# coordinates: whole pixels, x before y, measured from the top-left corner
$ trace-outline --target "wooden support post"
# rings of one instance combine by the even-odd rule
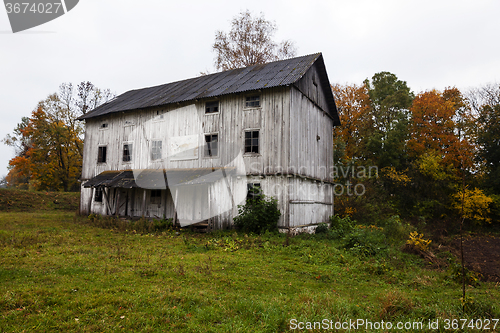
[[[124,216],[128,216],[128,208],[129,204],[128,206],[129,196],[129,190],[126,190],[125,206]]]
[[[142,217],[146,216],[145,215],[146,203],[146,191],[148,190],[144,189],[143,190],[144,192],[143,193],[142,210]]]
[[[134,216],[135,208],[135,199],[136,191],[135,187],[133,189],[132,187],[131,202],[130,216],[132,217]]]
[[[95,188],[91,188],[91,193],[88,204],[88,210],[87,214],[91,214],[92,212],[92,205],[93,199],[95,196]],[[82,213],[81,210],[80,213]]]
[[[105,208],[107,208],[104,215],[108,215],[108,210],[110,214],[111,212],[111,208],[109,203],[110,199],[109,191],[106,191],[106,188],[103,187],[102,189],[104,197],[105,197],[106,203]]]
[[[115,196],[115,217],[118,217],[119,213],[119,207],[121,190],[117,188],[115,190],[116,195]]]

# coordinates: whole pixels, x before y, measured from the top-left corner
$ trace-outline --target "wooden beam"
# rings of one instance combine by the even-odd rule
[[[95,195],[95,188],[91,188],[91,194],[89,200],[88,206],[88,210],[87,214],[91,214],[92,212],[92,205],[93,199]],[[81,210],[80,213],[82,213]]]
[[[126,190],[125,206],[125,209],[124,216],[128,216],[128,208],[129,204],[128,206],[129,194],[129,190]]]
[[[136,191],[135,187],[133,189],[132,187],[131,202],[130,216],[132,217],[134,216],[135,208],[135,197]]]
[[[117,193],[115,197],[115,217],[118,217],[119,213],[119,207],[121,190],[118,188],[116,188],[115,191],[115,193]]]
[[[146,203],[146,189],[143,189],[143,193],[142,210],[142,217],[146,216],[145,215]]]
[[[102,192],[103,190],[103,194],[106,200],[106,206],[107,210],[104,215],[108,215],[108,210],[111,214],[111,210],[112,212],[109,202],[109,193],[107,193],[106,188],[103,187]]]

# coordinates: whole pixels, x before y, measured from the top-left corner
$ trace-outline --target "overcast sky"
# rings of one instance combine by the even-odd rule
[[[5,9],[0,9],[0,110],[2,117],[0,124],[0,138],[11,132],[23,116],[28,116],[40,100],[57,91],[60,84],[67,81],[76,84],[82,81],[90,81],[100,88],[109,88],[117,94],[133,89],[162,84],[197,76],[200,71],[214,71],[212,47],[216,30],[229,30],[231,18],[247,8],[256,14],[263,12],[266,18],[276,22],[278,29],[275,40],[291,39],[296,43],[298,56],[319,52],[323,53],[330,81],[334,83],[360,83],[377,72],[390,71],[406,82],[414,92],[455,86],[463,90],[476,86],[500,82],[500,0],[327,0],[301,0],[204,1],[124,0],[116,1],[80,0],[79,4],[65,15],[45,24],[13,35]],[[6,175],[8,162],[14,153],[12,148],[0,144],[0,176]]]

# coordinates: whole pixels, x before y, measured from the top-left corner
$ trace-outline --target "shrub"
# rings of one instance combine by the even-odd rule
[[[378,254],[387,247],[385,235],[379,229],[375,228],[361,228],[351,233],[344,237],[345,243],[344,248],[350,251],[359,255],[366,256],[374,256]]]
[[[415,248],[418,250],[423,251],[427,251],[428,247],[431,242],[431,240],[427,240],[423,238],[423,234],[418,234],[417,230],[410,233],[409,238],[406,242],[406,244]]]
[[[324,234],[328,233],[329,229],[327,224],[325,223],[321,223],[316,227],[315,232],[315,234]]]
[[[264,233],[266,231],[277,231],[277,224],[281,213],[278,208],[277,199],[270,197],[268,197],[260,193],[255,193],[252,199],[247,199],[246,204],[238,206],[238,215],[234,219],[235,227],[239,230],[246,232],[252,232],[258,234]]]
[[[345,218],[341,218],[337,215],[330,217],[330,221],[331,223],[330,227],[332,232],[336,237],[341,238],[345,236],[353,231],[355,226],[355,221],[348,216],[343,217]]]
[[[402,221],[398,215],[394,215],[387,219],[383,222],[384,232],[387,237],[392,239],[401,241],[405,240],[410,231],[410,225]]]
[[[161,219],[159,220],[153,219],[152,223],[153,221],[155,231],[159,231],[172,230],[173,228],[173,220],[172,218],[168,218],[166,219]]]

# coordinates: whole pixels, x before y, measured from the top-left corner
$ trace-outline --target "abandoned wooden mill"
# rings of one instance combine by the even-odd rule
[[[182,226],[205,224],[211,229],[230,228],[237,213],[237,205],[244,203],[249,189],[257,187],[265,194],[277,198],[281,216],[278,226],[282,229],[310,229],[319,223],[328,221],[334,210],[333,180],[329,172],[333,167],[333,126],[341,125],[322,55],[318,53],[310,55],[207,75],[157,86],[128,91],[80,117],[86,124],[82,173],[80,213],[138,217],[172,218]]]

